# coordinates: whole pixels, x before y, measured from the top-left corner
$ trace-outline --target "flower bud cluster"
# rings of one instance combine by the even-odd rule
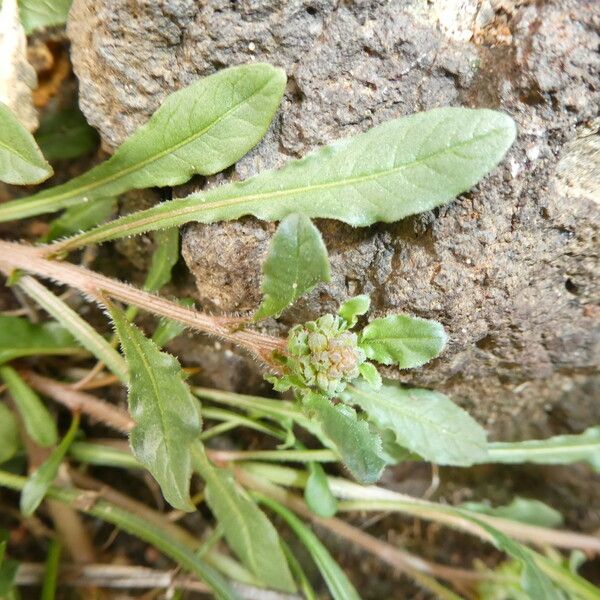
[[[341,317],[330,314],[326,314],[316,320],[295,326],[289,333],[288,342],[288,347],[295,373],[308,387],[316,387],[331,397],[342,392],[348,383],[360,376],[359,367],[366,359],[366,355],[358,346],[358,339],[356,334],[346,329],[347,324]]]

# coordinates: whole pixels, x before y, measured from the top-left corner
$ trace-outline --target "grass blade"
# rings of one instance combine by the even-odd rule
[[[307,549],[325,580],[334,600],[360,600],[358,593],[345,574],[313,532],[305,525],[290,511],[282,505],[262,494],[254,493],[253,495],[263,504],[267,506],[285,520]]]

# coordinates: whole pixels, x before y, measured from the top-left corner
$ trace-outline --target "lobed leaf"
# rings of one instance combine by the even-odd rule
[[[516,497],[508,504],[504,506],[492,507],[489,503],[481,502],[467,502],[460,505],[460,508],[474,512],[503,518],[543,527],[557,527],[563,524],[564,519],[561,513],[550,506],[540,501],[521,497]]]
[[[110,159],[64,184],[25,198],[4,203],[0,209],[0,222],[42,214],[97,199],[116,196],[129,190],[159,186],[173,186],[183,183],[196,174],[209,175],[219,172],[234,163],[258,143],[265,133],[277,109],[284,90],[286,78],[282,70],[266,64],[251,64],[224,69],[168,96],[151,118],[120,146]]]
[[[398,314],[373,320],[362,330],[359,340],[359,345],[365,352],[368,358],[386,365],[396,364],[401,368],[413,368],[421,366],[440,354],[446,345],[447,336],[442,325],[436,321],[419,318],[404,314]]]
[[[381,441],[375,432],[371,431],[367,422],[359,419],[355,411],[347,405],[339,404],[334,406],[329,399],[310,392],[304,399],[304,405],[313,419],[321,426],[323,434],[330,440],[341,459],[354,478],[364,484],[371,484],[379,479],[386,463],[382,453]]]
[[[256,576],[263,585],[285,592],[294,592],[296,588],[276,529],[252,499],[240,486],[235,483],[230,473],[212,465],[206,456],[202,447],[198,444],[194,450],[194,465],[205,482],[205,492],[207,503],[222,527],[227,542],[246,567]]]
[[[327,251],[319,231],[309,218],[300,214],[291,214],[281,221],[270,243],[268,255],[262,267],[263,275],[262,290],[263,300],[254,317],[257,320],[272,316],[279,316],[283,310],[304,294],[310,291],[317,283],[330,281],[331,276]]]
[[[283,518],[307,549],[322,575],[334,600],[360,600],[358,593],[343,571],[314,533],[299,519],[290,511],[282,505],[272,499],[260,494],[256,494],[260,501]]]
[[[5,403],[0,402],[0,464],[6,462],[12,458],[20,448],[20,440],[18,432],[18,427],[16,419],[11,410],[7,407]]]
[[[18,0],[20,19],[27,34],[39,29],[66,24],[68,13],[73,0]]]
[[[10,184],[22,185],[39,183],[50,177],[53,173],[53,169],[44,158],[33,137],[17,119],[6,105],[0,102],[0,181]]]
[[[11,366],[0,366],[0,378],[6,385],[16,407],[20,414],[28,435],[37,444],[44,447],[52,446],[57,443],[58,437],[55,421],[37,394],[21,377]]]
[[[84,116],[78,108],[73,107],[57,111],[43,118],[38,129],[35,134],[35,138],[45,158],[50,161],[73,159],[89,153],[97,147],[99,142],[98,134],[87,122]]]
[[[201,425],[197,404],[186,383],[179,363],[175,357],[163,352],[134,325],[129,322],[120,310],[111,306],[110,311],[129,369],[129,381],[128,400],[130,413],[136,424],[130,435],[130,444],[134,455],[151,473],[158,482],[167,501],[176,508],[183,510],[194,510],[189,495],[189,486],[192,469],[190,451],[191,444],[199,437]]]
[[[410,389],[388,384],[383,385],[377,392],[364,383],[356,382],[345,391],[344,400],[361,408],[378,428],[391,430],[395,435],[396,441],[399,445],[436,464],[466,466],[485,461],[486,455],[486,432],[470,415],[441,393],[423,389]]]
[[[280,220],[293,213],[300,213],[312,218],[331,218],[356,226],[366,226],[378,222],[392,222],[442,205],[470,188],[499,163],[515,138],[515,124],[508,115],[486,109],[440,108],[386,122],[362,134],[336,142],[300,160],[290,162],[281,169],[262,173],[245,181],[227,184],[118,219],[64,244],[65,249],[191,222],[210,223],[223,220],[233,220],[249,214],[270,222]]]
[[[576,462],[587,462],[595,471],[600,472],[600,425],[586,429],[582,434],[556,436],[543,440],[528,440],[520,442],[495,442],[488,445],[488,457],[485,462],[515,464],[527,462],[541,464],[570,464]]]
[[[333,517],[337,511],[337,500],[333,495],[329,486],[326,474],[323,468],[319,463],[313,462],[308,463],[308,476],[304,490],[304,497],[306,502],[309,507],[316,515],[326,518]]]
[[[29,517],[36,511],[56,477],[60,466],[68,450],[76,435],[79,425],[79,415],[75,413],[70,428],[58,446],[54,449],[50,455],[32,474],[27,481],[22,491],[20,501],[20,508],[21,512],[25,517]]]
[[[68,331],[57,323],[53,322],[41,324],[32,324],[27,319],[16,317],[0,315],[0,364],[21,357],[36,355],[68,355],[80,353],[81,349]]]

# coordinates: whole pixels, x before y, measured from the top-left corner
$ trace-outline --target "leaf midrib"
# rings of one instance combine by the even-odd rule
[[[127,176],[127,175],[163,158],[167,155],[175,152],[182,147],[194,142],[212,128],[219,124],[219,123],[257,95],[261,93],[271,82],[273,78],[269,78],[262,86],[245,99],[235,105],[212,122],[203,129],[188,137],[176,144],[165,149],[157,154],[120,171],[119,172],[75,189],[51,196],[38,199],[36,203],[41,204],[66,199],[73,196],[77,196]],[[114,156],[108,160],[106,164],[112,160]],[[149,125],[151,121],[147,121],[146,125]]]
[[[312,185],[268,192],[230,197],[216,202],[205,201],[200,194],[197,202],[192,206],[188,206],[173,210],[171,214],[167,209],[169,202],[159,207],[160,212],[139,220],[132,220],[113,229],[109,229],[110,223],[105,227],[111,232],[111,236],[129,228],[133,225],[137,227],[149,225],[164,219],[163,212],[169,214],[169,218],[178,218],[203,209],[207,211],[241,204],[255,200],[265,200],[293,195],[299,193],[306,193],[357,184],[387,176],[424,163],[453,149],[462,147],[504,131],[504,128],[495,128],[479,136],[475,136],[464,142],[448,147],[417,160],[392,168],[365,175]],[[93,243],[94,229],[88,234]],[[88,235],[82,233],[82,239]],[[197,200],[188,198],[186,201]]]
[[[48,170],[43,168],[45,167],[34,164],[31,160],[27,158],[16,149],[12,146],[10,146],[4,142],[0,138],[0,146],[4,147],[9,153],[14,155],[20,158],[24,162],[31,167],[38,169],[47,171]]]
[[[437,429],[445,433],[454,438],[458,438],[462,439],[463,435],[459,433],[452,433],[452,430],[447,429],[438,421],[434,421],[423,416],[423,413],[414,413],[408,410],[404,411],[405,418],[413,419],[422,423],[429,423]],[[395,407],[393,400],[382,394],[382,395],[373,400],[373,396],[353,386],[349,386],[352,390],[354,392],[376,403],[381,402],[388,410],[393,411]]]
[[[230,507],[230,513],[240,524],[239,528],[241,531],[245,546],[248,550],[243,557],[250,563],[252,572],[259,577],[260,572],[255,554],[252,550],[252,537],[241,510],[235,501],[231,498],[227,492],[225,484],[221,480],[219,472],[210,473],[211,483],[221,491],[221,498],[225,500],[226,504]],[[235,484],[232,485],[235,494]]]
[[[156,403],[158,411],[161,430],[167,451],[168,454],[171,455],[170,446],[170,437],[167,435],[168,429],[166,416],[160,401],[159,387],[156,379],[148,361],[147,362],[146,357],[141,346],[136,339],[135,332],[131,331],[132,335],[129,336],[130,340],[140,357],[144,367],[148,374],[156,399]],[[140,423],[135,423],[138,428]],[[131,385],[133,386],[133,381]]]

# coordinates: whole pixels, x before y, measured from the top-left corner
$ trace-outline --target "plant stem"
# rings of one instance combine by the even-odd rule
[[[228,317],[217,317],[202,313],[168,300],[76,265],[44,258],[40,249],[27,245],[0,240],[0,264],[4,271],[18,269],[69,285],[102,305],[102,295],[140,308],[153,314],[177,321],[189,327],[207,334],[238,345],[253,353],[268,364],[272,364],[271,355],[276,350],[285,350],[285,340],[249,330],[235,330],[244,320]]]
[[[108,425],[121,432],[129,433],[135,424],[128,413],[90,394],[74,389],[68,385],[62,384],[52,379],[44,377],[33,372],[28,371],[23,373],[26,380],[32,388],[75,412],[81,412],[100,422]]]
[[[328,477],[328,484],[333,494],[338,498],[348,500],[339,503],[338,508],[342,511],[387,511],[404,513],[414,517],[432,520],[477,536],[486,541],[491,541],[490,535],[474,523],[464,518],[456,508],[405,495],[376,486],[364,486],[342,478]],[[492,516],[477,514],[477,518],[504,533],[518,540],[544,546],[551,546],[568,549],[579,549],[596,553],[600,553],[600,539],[589,535],[540,527]],[[306,480],[306,474],[296,469],[276,465],[253,463],[249,465],[238,465],[237,470],[241,469],[263,479],[275,481],[285,485],[304,487]]]
[[[91,507],[86,501],[86,493],[79,490],[59,488],[53,486],[47,491],[47,496],[75,507],[82,512],[113,524],[125,531],[151,544],[166,555],[170,557],[184,568],[195,574],[212,588],[218,598],[225,600],[231,600],[239,598],[220,575],[196,556],[185,546],[180,542],[137,515],[121,509],[99,498]],[[0,470],[0,486],[19,491],[25,486],[26,478],[6,472]]]
[[[457,569],[429,562],[381,541],[337,518],[325,518],[319,517],[312,512],[302,499],[279,487],[259,479],[239,468],[234,470],[236,478],[241,483],[247,487],[258,491],[284,505],[303,517],[374,554],[383,561],[402,572],[406,573],[421,583],[419,576],[422,573],[452,581],[462,580],[473,581],[479,580],[483,577],[478,573],[469,570]]]

